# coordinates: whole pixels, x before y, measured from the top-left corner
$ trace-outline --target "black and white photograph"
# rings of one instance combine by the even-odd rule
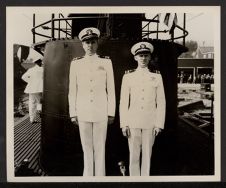
[[[220,151],[221,140],[220,123],[220,89],[220,6],[163,6],[79,7],[6,7],[6,29],[7,121],[6,127],[7,133],[7,181],[12,182],[159,182],[220,181],[221,176]]]

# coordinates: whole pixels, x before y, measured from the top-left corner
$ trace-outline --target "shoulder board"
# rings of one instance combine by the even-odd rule
[[[73,58],[73,61],[76,60],[82,59],[84,57],[77,57]]]
[[[109,58],[111,57],[107,56],[98,55],[98,57],[107,59],[111,59]]]
[[[130,69],[132,70],[127,70],[126,69],[125,74],[131,73],[135,71],[135,69]]]

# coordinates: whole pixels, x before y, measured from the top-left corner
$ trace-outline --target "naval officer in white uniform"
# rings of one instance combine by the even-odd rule
[[[151,59],[151,54],[154,49],[151,43],[145,42],[139,42],[134,45],[131,49],[131,53],[134,55],[134,59],[137,61],[138,65],[137,69],[133,71],[128,71],[123,77],[121,89],[120,108],[120,126],[122,130],[123,135],[127,137],[129,146],[130,155],[129,168],[130,176],[149,176],[151,156],[152,152],[152,147],[154,143],[155,138],[164,127],[165,115],[165,97],[163,83],[162,79],[161,74],[151,73],[148,68],[148,65]],[[140,154],[142,150],[142,159],[141,170],[140,167]]]
[[[79,34],[79,38],[82,42],[82,45],[85,51],[85,56],[80,58],[76,58],[71,62],[69,82],[69,109],[71,120],[74,124],[78,124],[79,126],[80,135],[84,157],[84,167],[83,176],[105,176],[105,146],[107,131],[107,125],[113,123],[115,114],[115,89],[112,62],[108,57],[99,57],[96,53],[98,46],[98,40],[100,33],[97,28],[84,28]]]
[[[29,113],[30,121],[32,124],[36,122],[35,120],[37,115],[37,110],[40,109],[41,105],[41,100],[43,89],[43,73],[42,60],[40,59],[35,62],[35,66],[29,69],[22,75],[22,78],[26,83],[27,81],[27,85],[24,92],[29,94]]]

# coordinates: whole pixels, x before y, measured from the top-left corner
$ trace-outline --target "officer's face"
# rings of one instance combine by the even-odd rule
[[[135,55],[134,59],[138,62],[138,67],[144,68],[147,67],[151,59],[151,54],[147,53],[142,53]]]
[[[96,39],[89,39],[91,40],[86,40],[82,42],[82,44],[86,54],[91,55],[96,53],[98,46],[98,40]]]

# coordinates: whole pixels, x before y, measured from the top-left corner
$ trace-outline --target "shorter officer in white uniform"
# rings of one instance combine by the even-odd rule
[[[151,54],[154,49],[151,43],[145,42],[140,42],[131,47],[131,52],[134,56],[134,59],[138,62],[138,66],[136,70],[132,71],[128,71],[123,77],[121,89],[120,108],[120,126],[121,126],[123,135],[127,137],[129,145],[130,157],[129,168],[130,176],[149,176],[152,148],[155,138],[164,127],[165,117],[165,97],[163,83],[162,79],[161,74],[151,73],[148,68],[148,65],[151,59]],[[142,159],[141,170],[140,167],[140,155],[142,149]]]
[[[95,28],[84,28],[79,34],[79,38],[82,42],[82,45],[85,51],[85,57],[76,58],[71,62],[69,82],[69,109],[71,120],[74,124],[78,124],[79,126],[80,135],[84,157],[84,167],[83,176],[105,176],[105,146],[107,131],[107,124],[111,124],[114,120],[115,112],[115,89],[113,72],[111,59],[105,57],[101,57],[96,54],[98,46],[98,38],[100,34],[99,30]]]
[[[43,90],[43,73],[42,60],[40,59],[35,62],[35,66],[29,69],[28,70],[28,71],[23,74],[22,78],[26,83],[27,81],[27,85],[24,92],[29,94],[29,111],[30,121],[32,124],[35,123],[35,119],[37,114],[37,109],[39,109],[41,105],[41,103],[40,102]]]

